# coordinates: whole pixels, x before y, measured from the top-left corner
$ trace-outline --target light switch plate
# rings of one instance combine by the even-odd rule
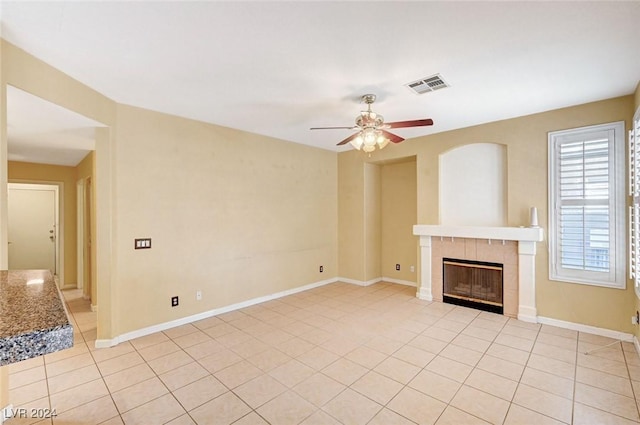
[[[138,238],[134,239],[134,249],[150,249],[151,247],[151,238]]]

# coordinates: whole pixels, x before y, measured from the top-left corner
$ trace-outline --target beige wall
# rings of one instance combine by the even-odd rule
[[[360,155],[360,161],[377,162],[413,156],[417,156],[417,222],[421,224],[438,224],[439,155],[455,147],[471,143],[483,142],[504,144],[507,148],[507,220],[509,226],[528,225],[528,214],[530,206],[536,206],[540,212],[540,224],[547,233],[547,213],[548,196],[547,183],[547,133],[551,131],[624,120],[628,129],[633,110],[634,96],[626,96],[577,106],[411,139],[368,156]],[[548,280],[548,245],[546,240],[539,244],[536,262],[536,270],[538,315],[545,317],[627,332],[633,332],[629,317],[635,306],[632,286],[628,285],[626,290],[611,289]],[[339,154],[340,173],[346,175],[350,173],[342,168],[350,166],[357,161],[345,161],[341,158],[353,152]]]
[[[117,201],[115,250],[118,267],[115,290],[117,294],[117,335],[129,331],[309,284],[337,276],[337,166],[335,153],[128,106],[118,105],[115,169]],[[134,238],[152,237],[152,250],[133,250]],[[170,306],[171,296],[180,296],[180,306],[174,309]],[[202,290],[203,301],[195,301],[196,290]],[[324,273],[319,273],[319,265],[324,265]]]
[[[364,168],[365,194],[364,203],[365,201],[363,220],[365,228],[365,241],[364,245],[365,259],[365,281],[368,282],[375,280],[381,277],[381,234],[382,229],[381,212],[381,167],[370,163],[366,163]]]
[[[8,166],[8,177],[10,182],[55,183],[61,183],[61,220],[63,225],[64,235],[64,287],[75,287],[77,280],[77,236],[76,203],[76,168],[72,167],[9,161]]]
[[[381,204],[381,166],[362,161],[359,152],[349,151],[339,156],[338,187],[338,250],[339,254],[338,267],[338,276],[354,283],[363,284],[376,280],[381,277],[381,245],[382,239]]]
[[[381,183],[381,206],[382,232],[381,255],[381,274],[385,277],[416,283],[417,276],[416,272],[410,272],[410,266],[414,266],[417,271],[417,250],[418,243],[412,232],[413,225],[417,223],[417,205],[416,162],[415,158],[411,158],[406,162],[386,164],[381,167],[382,174]],[[401,270],[396,272],[395,265],[401,264]]]
[[[365,274],[365,229],[364,225],[365,207],[365,178],[364,163],[354,150],[338,155],[338,276],[359,281],[366,281]]]

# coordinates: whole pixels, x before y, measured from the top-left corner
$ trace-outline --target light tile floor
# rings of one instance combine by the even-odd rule
[[[199,424],[348,425],[439,424],[628,424],[640,422],[637,400],[640,390],[640,360],[632,344],[549,326],[529,324],[490,313],[415,299],[415,288],[383,283],[365,287],[337,283],[132,340],[109,349],[94,349],[96,317],[78,291],[64,292],[76,331],[74,348],[10,366],[10,397],[15,408],[56,409],[57,416],[39,424]],[[13,418],[7,425],[32,423],[36,420]]]

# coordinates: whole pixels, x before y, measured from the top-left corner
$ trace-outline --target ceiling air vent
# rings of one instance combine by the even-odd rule
[[[429,92],[431,92],[448,87],[450,86],[443,80],[440,74],[436,74],[407,84],[405,85],[416,94],[423,94]]]

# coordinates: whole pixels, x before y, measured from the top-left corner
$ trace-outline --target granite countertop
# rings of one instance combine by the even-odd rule
[[[69,321],[67,313],[61,295],[50,271],[46,270],[0,270],[0,367],[9,364],[72,347],[73,343],[73,328]]]

